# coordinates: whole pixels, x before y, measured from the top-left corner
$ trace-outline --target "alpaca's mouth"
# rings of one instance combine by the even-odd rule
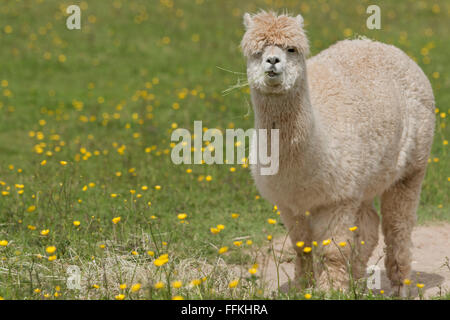
[[[279,75],[280,74],[273,71],[269,71],[265,73],[271,78],[275,77]]]

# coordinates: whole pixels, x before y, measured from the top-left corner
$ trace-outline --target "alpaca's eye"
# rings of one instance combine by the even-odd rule
[[[259,59],[262,55],[262,52],[254,52],[256,53],[252,53],[252,57],[255,59]]]
[[[288,50],[287,51],[291,53],[293,53],[297,52],[296,48],[288,48]]]

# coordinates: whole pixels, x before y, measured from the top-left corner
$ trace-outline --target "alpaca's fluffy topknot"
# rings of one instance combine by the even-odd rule
[[[242,40],[241,45],[243,52],[246,57],[259,52],[267,45],[277,45],[285,48],[288,47],[294,47],[306,56],[309,54],[309,49],[308,40],[303,29],[303,19],[301,16],[293,17],[286,14],[277,15],[276,13],[262,11],[255,15],[251,16],[248,14],[244,14],[244,23],[247,29]]]

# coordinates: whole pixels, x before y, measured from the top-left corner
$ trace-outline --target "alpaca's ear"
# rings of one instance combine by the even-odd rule
[[[303,28],[304,24],[304,20],[302,16],[299,14],[300,15],[296,16],[296,19],[301,28]]]
[[[250,25],[251,25],[252,21],[251,15],[249,13],[245,13],[243,17],[243,22],[246,29],[249,29]]]

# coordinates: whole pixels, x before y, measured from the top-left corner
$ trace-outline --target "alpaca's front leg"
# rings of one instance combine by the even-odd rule
[[[326,290],[331,288],[338,289],[345,289],[349,287],[350,274],[352,274],[352,255],[354,254],[355,242],[355,235],[352,230],[356,223],[357,212],[359,205],[351,202],[325,207],[313,211],[311,215],[312,240],[318,243],[315,254],[315,261],[314,265],[317,284],[321,289]]]
[[[295,250],[297,254],[295,265],[295,278],[296,284],[300,287],[308,287],[312,285],[314,279],[312,254],[304,251],[304,247],[311,247],[311,232],[308,219],[310,219],[303,213],[299,213],[295,215],[290,209],[280,207],[281,218],[286,228]]]

